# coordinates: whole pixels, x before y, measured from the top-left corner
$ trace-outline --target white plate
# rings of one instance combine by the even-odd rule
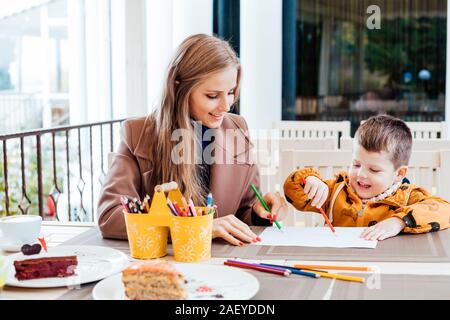
[[[252,298],[259,291],[259,281],[252,275],[242,270],[230,267],[204,264],[175,264],[178,271],[182,273],[187,281],[186,288],[189,300],[224,300],[244,300]],[[92,295],[95,300],[125,300],[127,299],[124,293],[124,287],[121,278],[123,274],[119,273],[101,281],[94,287]]]
[[[17,287],[39,288],[62,287],[66,286],[69,287],[77,286],[81,284],[98,281],[123,270],[129,263],[127,256],[123,253],[117,250],[111,248],[98,246],[56,246],[48,249],[48,253],[42,251],[37,255],[26,256],[21,253],[14,254],[7,257],[7,261],[10,265],[9,273],[5,285]],[[12,263],[16,260],[22,260],[46,257],[65,256],[70,256],[77,255],[78,264],[75,271],[76,275],[67,277],[58,278],[58,277],[27,280],[18,281],[15,277],[15,269]]]

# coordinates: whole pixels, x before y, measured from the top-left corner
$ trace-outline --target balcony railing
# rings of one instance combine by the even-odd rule
[[[120,126],[125,119],[70,126],[63,126],[4,135],[0,135],[0,140],[2,144],[0,152],[0,216],[19,214],[38,214],[46,220],[96,222],[96,206],[100,189],[107,171],[109,153],[115,150],[119,142]]]

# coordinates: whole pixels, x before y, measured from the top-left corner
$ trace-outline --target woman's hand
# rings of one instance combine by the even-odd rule
[[[271,212],[266,211],[262,204],[258,199],[253,206],[253,210],[259,217],[271,220],[271,221],[276,220],[282,220],[286,217],[288,212],[288,208],[286,200],[277,192],[275,193],[266,193],[263,198],[269,208]]]
[[[237,218],[232,214],[219,218],[213,220],[212,238],[220,237],[227,241],[231,244],[238,246],[242,246],[246,243],[257,242],[261,240],[256,234],[252,232],[248,225]]]
[[[328,197],[329,189],[326,183],[314,176],[308,176],[306,179],[306,183],[304,187],[304,192],[308,195],[308,199],[312,199],[311,206],[318,208],[322,207]]]
[[[395,236],[403,230],[407,226],[401,219],[396,217],[392,217],[382,221],[373,226],[366,228],[362,233],[360,237],[369,240],[383,240]]]

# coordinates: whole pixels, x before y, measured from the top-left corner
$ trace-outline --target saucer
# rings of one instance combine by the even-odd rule
[[[6,252],[17,252],[21,251],[21,246],[22,248],[23,244],[17,243],[6,242],[7,240],[1,237],[0,238],[0,249]]]

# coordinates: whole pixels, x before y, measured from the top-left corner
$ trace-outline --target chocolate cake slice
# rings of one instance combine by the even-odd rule
[[[66,277],[71,276],[75,274],[75,270],[78,263],[76,256],[62,256],[60,257],[51,257],[31,259],[24,260],[18,261],[14,261],[14,265],[16,272],[15,277],[19,280],[26,280],[43,278],[54,277]]]

